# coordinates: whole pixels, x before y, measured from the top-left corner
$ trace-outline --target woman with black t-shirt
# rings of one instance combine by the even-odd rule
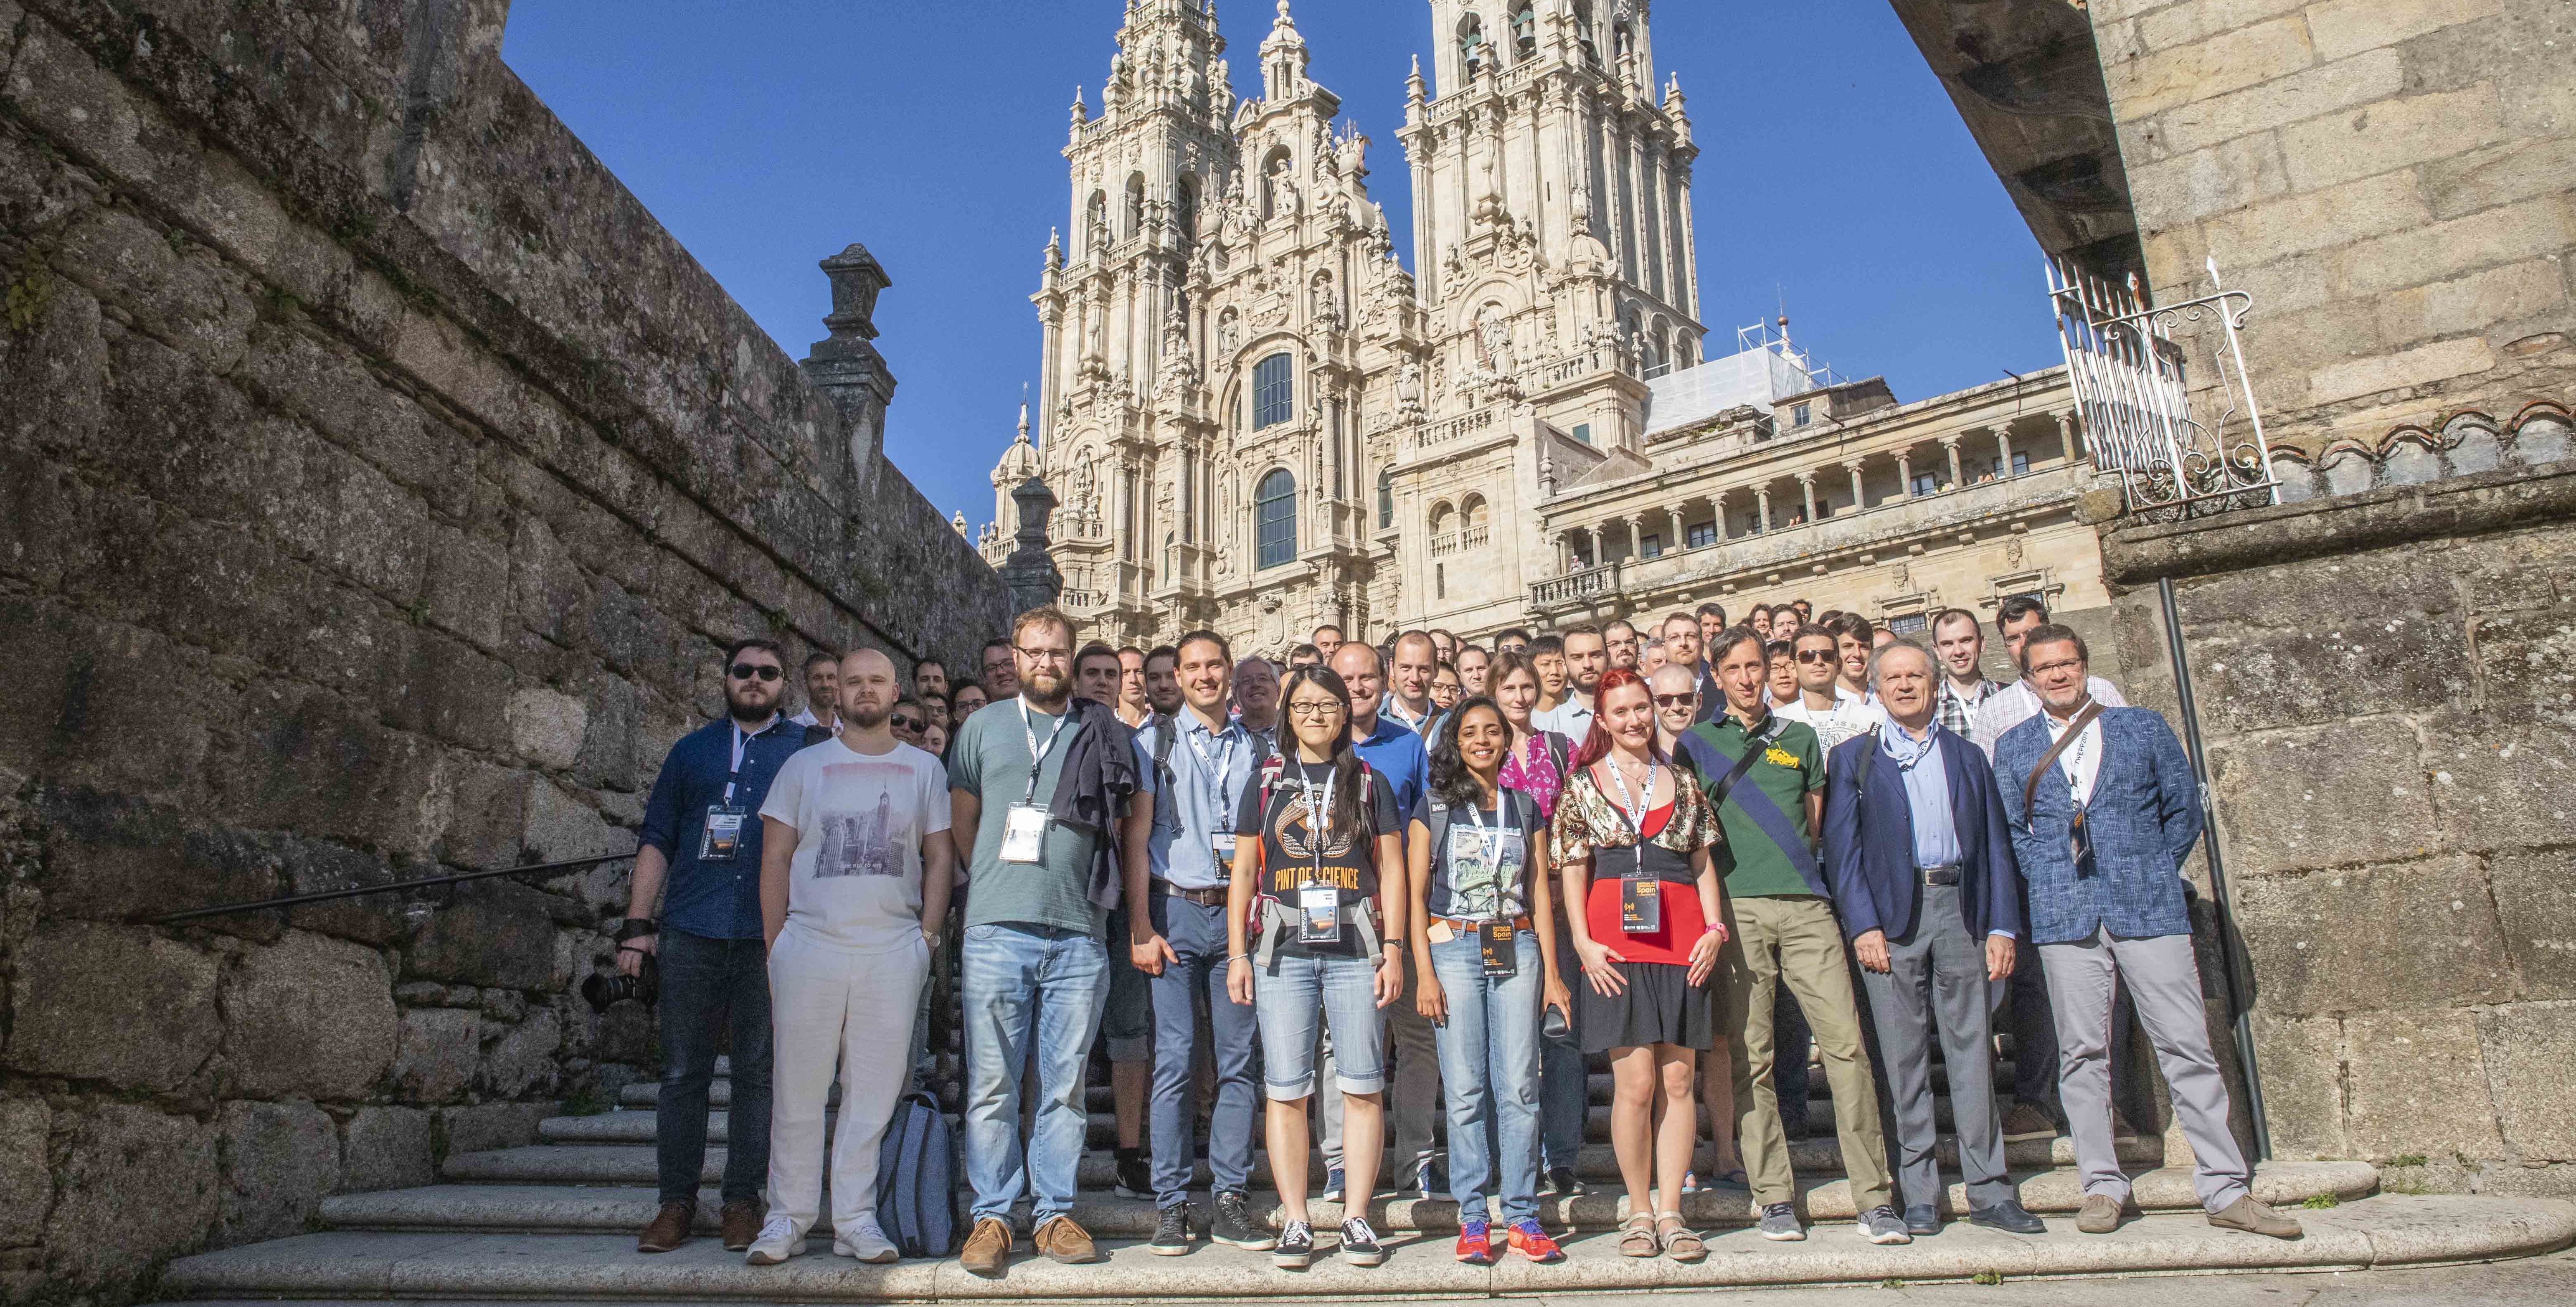
[[[1315,1091],[1318,1023],[1329,1023],[1343,1104],[1347,1192],[1360,1198],[1346,1207],[1339,1252],[1352,1265],[1375,1266],[1386,1256],[1365,1214],[1383,1149],[1384,1036],[1379,1010],[1401,997],[1404,978],[1400,960],[1406,898],[1400,824],[1391,786],[1364,766],[1353,748],[1345,683],[1326,667],[1293,669],[1283,689],[1283,755],[1266,761],[1240,802],[1229,902],[1229,995],[1235,1003],[1255,1005],[1264,1058],[1266,1147],[1285,1218],[1273,1259],[1282,1268],[1303,1269],[1312,1261],[1313,1239],[1307,1208],[1307,1100]]]
[[[1442,1079],[1448,1103],[1449,1182],[1462,1227],[1455,1254],[1463,1263],[1490,1264],[1494,1257],[1487,1200],[1500,1194],[1508,1245],[1537,1263],[1559,1262],[1563,1254],[1537,1218],[1540,1154],[1540,1012],[1552,1006],[1571,1020],[1570,998],[1557,970],[1553,892],[1547,873],[1546,822],[1533,798],[1499,782],[1511,731],[1492,699],[1468,699],[1445,719],[1429,755],[1429,786],[1408,825],[1408,871],[1417,1010],[1436,1025]],[[1489,1130],[1500,1150],[1488,1151]]]
[[[1680,1219],[1681,1191],[1697,1134],[1693,1071],[1697,1052],[1710,1047],[1717,1001],[1709,986],[1725,936],[1722,890],[1709,850],[1722,837],[1704,796],[1658,747],[1649,687],[1635,672],[1620,668],[1603,677],[1592,731],[1572,759],[1571,774],[1554,810],[1553,846],[1562,870],[1574,946],[1587,982],[1578,992],[1578,1025],[1586,1052],[1608,1052],[1615,1077],[1611,1135],[1630,1203],[1618,1248],[1623,1256],[1699,1260],[1705,1245]]]

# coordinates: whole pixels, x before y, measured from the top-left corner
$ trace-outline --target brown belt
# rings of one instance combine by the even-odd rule
[[[1447,925],[1454,931],[1464,934],[1471,934],[1481,928],[1484,922],[1479,920],[1442,917],[1433,917],[1432,920]],[[1527,914],[1512,918],[1512,926],[1515,933],[1533,930],[1532,919]]]
[[[1166,881],[1156,880],[1152,887],[1155,892],[1165,894],[1203,907],[1222,908],[1227,905],[1229,890],[1223,887],[1199,889],[1176,886]]]

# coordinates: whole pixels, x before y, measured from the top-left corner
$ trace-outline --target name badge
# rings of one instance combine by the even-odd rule
[[[2093,855],[2093,843],[2087,821],[2085,808],[2081,805],[2075,805],[2070,826],[2070,846],[2072,858],[2078,869],[2079,877],[2091,874],[2087,867]]]
[[[1341,935],[1340,920],[1341,899],[1339,888],[1327,885],[1309,885],[1299,889],[1300,941],[1309,944],[1323,944],[1338,943]]]
[[[1661,932],[1661,918],[1659,881],[1640,877],[1628,877],[1621,880],[1621,918],[1624,932],[1632,935],[1655,934]]]
[[[1517,974],[1517,952],[1513,922],[1507,918],[1479,923],[1478,936],[1483,974],[1488,979],[1510,978]]]
[[[1237,849],[1236,836],[1229,832],[1220,831],[1212,834],[1212,853],[1218,868],[1229,872]]]
[[[734,859],[740,847],[747,814],[742,808],[719,804],[710,806],[704,821],[699,859],[703,862],[727,862]]]
[[[1000,856],[1002,862],[1014,864],[1034,864],[1040,861],[1048,818],[1045,809],[1021,803],[1008,808]]]

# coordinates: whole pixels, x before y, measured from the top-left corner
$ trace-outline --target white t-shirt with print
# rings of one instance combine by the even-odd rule
[[[780,769],[759,815],[796,828],[798,838],[790,872],[788,926],[809,938],[868,954],[910,947],[920,936],[923,866],[920,849],[924,837],[950,829],[951,809],[947,777],[935,757],[906,743],[883,755],[860,754],[836,738],[799,751]]]

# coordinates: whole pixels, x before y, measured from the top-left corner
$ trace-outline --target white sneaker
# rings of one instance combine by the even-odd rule
[[[797,1232],[793,1218],[773,1212],[765,1222],[759,1235],[746,1253],[746,1263],[755,1266],[778,1265],[806,1251],[804,1238]]]
[[[836,1236],[833,1250],[836,1255],[852,1257],[862,1263],[877,1264],[891,1263],[899,1259],[899,1250],[885,1235],[873,1216],[861,1218],[852,1229]]]

